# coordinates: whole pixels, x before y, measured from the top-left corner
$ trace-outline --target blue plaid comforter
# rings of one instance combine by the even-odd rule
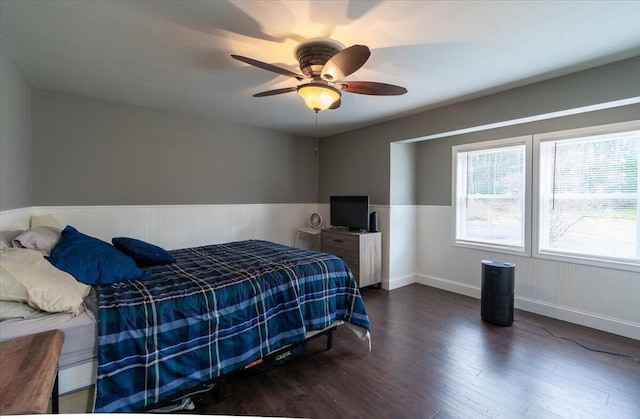
[[[99,333],[95,412],[123,412],[140,411],[179,392],[220,376],[237,370],[281,347],[303,341],[307,331],[324,329],[339,319],[369,330],[369,320],[355,280],[345,263],[335,256],[285,246],[265,241],[251,240],[172,251],[177,261],[173,264],[148,268],[151,277],[128,282],[96,286],[99,308],[98,323]]]

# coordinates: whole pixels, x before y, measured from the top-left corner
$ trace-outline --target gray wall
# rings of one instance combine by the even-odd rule
[[[376,205],[389,203],[389,176],[390,170],[389,139],[385,135],[375,136],[367,128],[356,131],[353,135],[349,133],[321,139],[320,144],[319,191],[319,202],[329,203],[329,195],[369,195],[371,205]]]
[[[27,207],[31,206],[31,145],[30,120],[31,116],[30,105],[30,87],[0,38],[0,210],[4,210]]]
[[[640,97],[640,84],[637,79],[640,72],[640,56],[629,59],[495,94],[431,110],[342,134],[320,139],[320,166],[319,202],[328,202],[329,195],[341,193],[370,194],[372,204],[385,205],[390,203],[390,142],[421,138],[431,135],[554,112],[636,97]]]
[[[627,60],[489,96],[417,114],[321,140],[319,159],[315,156],[318,140],[238,125],[158,111],[36,89],[29,94],[29,87],[5,49],[1,47],[1,118],[0,210],[35,205],[115,205],[327,202],[332,194],[369,194],[373,205],[400,204],[426,204],[449,205],[450,141],[482,140],[485,134],[458,139],[440,140],[419,144],[418,193],[403,185],[391,188],[390,181],[401,181],[402,176],[391,176],[391,142],[599,103],[640,96],[640,56]],[[614,113],[593,113],[575,117],[593,125],[602,114],[602,123],[640,117],[636,105]],[[393,190],[402,192],[402,198],[390,198]],[[506,131],[496,133],[498,137],[507,136]]]
[[[418,187],[418,152],[417,154],[418,143],[392,143],[390,151],[390,162],[391,160],[390,173],[391,177],[390,182],[390,203],[393,205],[412,205],[417,201]]]
[[[448,206],[452,205],[451,199],[452,159],[452,146],[462,144],[508,138],[519,136],[601,125],[632,120],[640,118],[640,104],[586,113],[561,118],[557,118],[472,133],[433,140],[418,142],[418,196],[417,205],[435,205]]]
[[[33,189],[33,206],[65,205],[116,205],[298,203],[317,202],[318,164],[316,139],[126,105],[33,88],[32,93]]]

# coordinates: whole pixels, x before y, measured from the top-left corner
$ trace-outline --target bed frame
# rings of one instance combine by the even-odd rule
[[[207,392],[213,392],[214,399],[217,404],[224,400],[226,384],[228,378],[241,372],[254,370],[260,367],[263,363],[276,360],[281,361],[291,356],[292,347],[297,345],[289,345],[273,352],[258,361],[253,362],[241,369],[206,382],[200,384],[182,392],[180,392],[164,401],[148,406],[145,412],[151,411],[179,403],[184,398],[197,394]],[[333,338],[333,332],[337,329],[337,325],[333,325],[326,329],[319,331],[311,332],[309,336],[301,343],[304,352],[307,342],[323,336],[327,337],[326,351],[332,350]]]

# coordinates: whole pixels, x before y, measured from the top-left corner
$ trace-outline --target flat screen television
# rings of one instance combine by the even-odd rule
[[[369,196],[330,196],[330,222],[332,226],[349,228],[351,230],[369,230]]]

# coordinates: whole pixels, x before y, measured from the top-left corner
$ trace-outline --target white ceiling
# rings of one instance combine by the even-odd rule
[[[632,1],[287,1],[163,1],[1,0],[0,5],[0,33],[7,48],[31,86],[186,114],[212,118],[305,135],[323,136],[349,130],[420,111],[635,56],[640,55],[640,0]],[[364,43],[373,51],[367,63],[347,79],[390,83],[407,87],[408,93],[402,96],[376,97],[344,93],[340,109],[318,113],[317,132],[315,115],[295,93],[253,99],[256,92],[296,85],[296,80],[238,62],[230,54],[242,55],[298,71],[294,51],[298,45],[312,39],[331,39],[345,46]]]

